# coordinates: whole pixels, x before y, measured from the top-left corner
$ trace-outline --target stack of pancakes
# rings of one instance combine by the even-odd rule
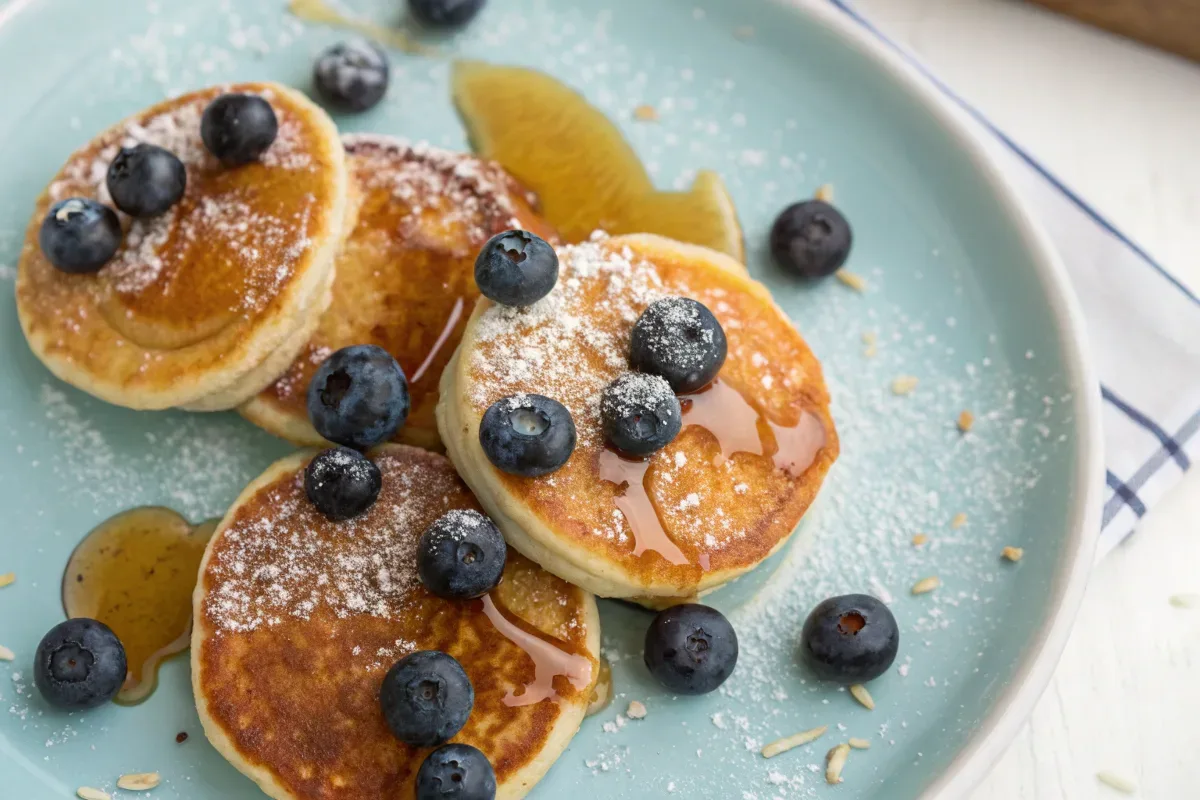
[[[329,117],[300,94],[274,84],[245,84],[189,94],[148,109],[97,137],[70,158],[37,203],[19,268],[17,296],[21,325],[33,351],[61,379],[110,402],[138,409],[239,410],[248,420],[303,447],[324,444],[306,417],[307,383],[326,356],[347,345],[377,344],[394,355],[409,379],[413,411],[395,441],[368,454],[382,470],[384,491],[367,514],[347,522],[328,522],[306,500],[302,472],[315,451],[304,451],[274,464],[240,495],[209,544],[196,590],[192,661],[195,697],[208,737],[223,755],[275,798],[406,798],[425,753],[393,739],[378,707],[379,682],[393,661],[417,649],[442,649],[460,660],[475,686],[476,708],[456,739],[483,749],[496,770],[499,797],[523,797],[563,751],[581,722],[599,674],[599,623],[594,595],[627,598],[655,608],[692,599],[752,568],[784,544],[814,498],[839,449],[819,364],[791,323],[740,263],[712,251],[644,234],[565,245],[538,212],[537,200],[494,162],[378,136],[339,137]],[[728,358],[712,388],[685,398],[684,431],[633,474],[613,461],[598,427],[599,390],[624,370],[632,323],[651,302],[675,294],[699,300],[715,313],[728,337]],[[185,198],[161,218],[130,221],[115,259],[93,276],[59,273],[38,250],[37,229],[49,205],[68,196],[106,199],[104,172],[117,149],[137,141],[163,146],[184,160],[189,176]],[[512,545],[504,581],[482,601],[458,602],[434,598],[415,577],[415,541],[434,518],[456,508],[482,508]],[[579,444],[564,468],[539,478],[519,478],[493,468],[479,445],[479,420],[492,401],[521,392],[548,395],[572,411]],[[480,297],[473,279],[474,258],[490,236],[513,227],[529,230],[559,246],[560,278],[551,294],[526,310],[500,307]],[[224,169],[200,143],[199,114],[220,91],[254,92],[269,100],[280,121],[279,136],[259,163]]]

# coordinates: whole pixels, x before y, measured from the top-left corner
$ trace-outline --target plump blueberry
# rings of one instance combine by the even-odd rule
[[[389,440],[407,419],[411,404],[407,380],[399,364],[386,350],[374,345],[355,345],[336,351],[323,362],[308,385],[307,406],[310,421],[319,434],[332,442],[360,449],[365,449]]]
[[[124,647],[111,629],[100,621],[78,617],[58,624],[43,637],[36,651],[33,669],[35,684],[44,698],[52,705],[67,710],[85,710],[112,701],[127,678],[127,661]]]
[[[458,27],[466,24],[478,14],[485,4],[486,0],[409,0],[410,13],[422,24],[434,27]]]
[[[664,377],[675,392],[680,394],[698,390],[714,380],[724,363],[727,353],[727,341],[722,327],[708,308],[699,302],[683,297],[671,297],[655,301],[644,311],[635,324],[631,335],[630,362],[636,370]]]
[[[554,288],[558,278],[559,261],[554,249],[549,243],[534,234],[520,230],[511,230],[493,236],[482,248],[475,262],[475,281],[481,293],[497,303],[508,306],[528,306],[545,296]]]
[[[336,44],[325,50],[314,63],[314,84],[318,92],[326,102],[340,110],[360,112],[375,106],[385,95],[389,81],[389,64],[385,53],[374,44],[363,39],[355,39]]]
[[[550,398],[535,394],[522,394],[502,398],[491,405],[485,413],[480,424],[479,437],[482,448],[491,463],[503,472],[526,477],[535,477],[555,471],[565,464],[576,446],[576,429],[570,413],[562,404]]]
[[[656,616],[646,633],[644,649],[644,661],[651,674],[672,692],[692,695],[705,694],[718,688],[734,670],[738,655],[738,643],[736,633],[726,618],[716,609],[701,604],[685,604],[665,609]]]
[[[116,252],[122,242],[122,230],[116,213],[110,208],[88,198],[69,198],[54,204],[46,214],[39,231],[39,246],[50,263],[63,272],[79,274],[98,271]]]
[[[680,402],[665,379],[659,376],[642,373],[625,373],[612,382],[602,391],[600,404],[601,424],[606,440],[610,445],[623,453],[636,456],[648,455],[666,446],[677,436],[681,428],[682,413]]]
[[[237,166],[255,161],[272,145],[278,133],[278,120],[270,104],[263,98],[257,95],[229,93],[218,96],[205,108],[201,121],[201,137],[207,149],[227,166]]]
[[[435,595],[450,599],[470,599],[480,597],[495,587],[499,582],[505,565],[507,552],[504,538],[492,521],[477,510],[455,510],[448,512],[431,524],[422,535],[418,543],[417,560],[418,573],[424,586]]]
[[[852,246],[852,234],[848,222],[835,207],[821,200],[809,200],[792,205],[783,210],[774,222],[770,235],[770,246],[773,257],[780,266],[806,278],[819,278],[834,274],[845,262]]]
[[[444,745],[430,753],[420,767],[416,779],[416,800],[494,800],[496,792],[496,781],[493,768],[486,756],[478,749],[467,744],[456,743]]]
[[[803,660],[816,675],[823,679],[849,684],[869,681],[883,674],[893,663],[899,647],[899,630],[895,618],[887,606],[871,595],[851,594],[825,600],[816,606],[806,619],[801,635],[801,651]]]
[[[425,747],[439,745],[454,736],[465,724],[474,705],[474,689],[462,666],[451,656],[441,651],[417,651],[396,662],[384,677],[380,693],[380,702],[386,722],[397,739],[410,745]]]
[[[182,161],[169,151],[154,145],[142,143],[130,148],[122,148],[109,166],[106,179],[107,188],[117,208],[133,217],[145,218],[160,215],[177,203],[183,196],[187,181],[187,171]]]
[[[382,485],[381,473],[377,465],[355,450],[343,447],[326,449],[314,457],[305,469],[304,480],[306,494],[309,499],[324,516],[332,521],[344,521],[360,515],[372,506],[380,493]]]

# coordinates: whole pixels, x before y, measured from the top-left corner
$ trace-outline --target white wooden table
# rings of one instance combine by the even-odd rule
[[[958,93],[967,98],[1191,287],[1200,291],[1200,65],[1165,55],[1012,0],[857,0],[858,7],[892,38],[906,44]],[[1200,592],[1200,469],[1196,469],[1144,520],[1139,534],[1097,567],[1072,638],[1053,681],[1023,732],[970,800],[1044,800],[1121,797],[1097,781],[1096,772],[1110,771],[1135,782],[1138,796],[1152,800],[1200,799],[1200,609],[1180,610],[1167,604],[1171,594]]]

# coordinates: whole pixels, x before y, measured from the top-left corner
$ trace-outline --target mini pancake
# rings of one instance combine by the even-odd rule
[[[379,705],[379,687],[394,661],[416,650],[438,649],[458,658],[471,680],[477,697],[469,720],[453,741],[471,744],[487,754],[496,772],[499,798],[522,798],[565,749],[581,723],[599,672],[599,619],[593,596],[547,573],[512,550],[500,585],[483,600],[450,601],[428,594],[416,576],[415,549],[420,533],[447,510],[479,507],[445,457],[407,446],[386,444],[369,455],[382,471],[383,489],[376,503],[362,516],[346,522],[330,523],[307,501],[302,473],[313,453],[299,453],[279,461],[246,488],[221,523],[206,551],[195,595],[191,657],[194,695],[205,733],[220,753],[272,798],[304,800],[390,800],[413,797],[415,774],[429,751],[396,741],[386,726]]]
[[[636,234],[560,248],[560,278],[552,294],[527,309],[504,308],[481,299],[468,325],[457,354],[443,375],[438,421],[449,457],[511,545],[549,571],[602,596],[634,599],[654,607],[691,599],[747,571],[783,545],[813,501],[839,449],[820,364],[764,287],[737,272],[727,255],[655,236]],[[629,334],[636,319],[650,303],[665,296],[686,296],[705,304],[721,322],[728,340],[728,358],[712,386],[681,398],[684,428],[672,443],[642,462],[624,460],[605,446],[599,423],[600,390],[628,368]],[[504,473],[490,464],[479,443],[480,419],[498,398],[532,392],[558,400],[570,410],[579,435],[575,451],[564,467],[540,478],[524,478]]]
[[[116,125],[73,154],[37,202],[20,259],[16,290],[20,324],[33,351],[58,378],[109,402],[143,410],[176,406],[209,411],[236,406],[274,380],[305,341],[298,333],[313,326],[327,305],[335,253],[341,244],[350,208],[344,152],[331,119],[301,93],[272,83],[250,83],[203,90],[163,102]],[[37,237],[45,212],[53,202],[73,196],[91,197],[111,205],[105,182],[108,165],[121,146],[152,143],[172,151],[187,167],[187,189],[181,201],[160,217],[135,221],[121,214],[125,237],[115,257],[96,274],[72,275],[58,271],[41,253]],[[205,106],[221,92],[255,93],[270,101],[280,124],[277,138],[259,161],[235,168],[225,167],[203,147],[199,123]]]
[[[322,361],[340,347],[375,343],[396,357],[409,380],[412,408],[406,424],[397,432],[396,441],[441,450],[434,413],[440,374],[452,355],[479,294],[474,282],[474,261],[480,249],[491,236],[511,228],[524,228],[554,242],[556,235],[535,211],[535,199],[495,163],[423,145],[411,145],[389,137],[356,135],[344,138],[352,179],[362,197],[357,223],[337,260],[332,304],[321,318],[318,327],[286,372],[240,410],[244,416],[267,430],[300,445],[321,445],[323,440],[309,422],[306,407],[307,386]]]

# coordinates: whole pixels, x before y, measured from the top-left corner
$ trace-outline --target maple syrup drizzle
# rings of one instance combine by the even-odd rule
[[[147,698],[155,689],[159,665],[166,659],[188,649],[192,623],[192,597],[205,547],[219,521],[211,520],[194,526],[176,512],[163,507],[144,507],[127,510],[101,523],[82,540],[70,557],[62,578],[62,600],[68,618],[89,617],[105,623],[115,632],[125,648],[130,671],[115,701],[133,705]]]
[[[796,425],[786,426],[771,421],[730,384],[715,379],[707,388],[680,397],[683,414],[683,427],[700,426],[712,433],[721,449],[713,465],[718,466],[735,453],[744,452],[756,455],[769,455],[776,467],[797,479],[810,466],[826,442],[825,430],[817,417],[805,410]],[[668,535],[646,487],[646,476],[653,461],[628,459],[606,448],[599,456],[600,478],[621,487],[621,493],[613,500],[630,526],[635,538],[634,557],[652,549],[676,566],[691,563]],[[710,569],[710,555],[702,552],[696,561],[704,572]]]
[[[601,712],[609,706],[614,698],[613,683],[611,665],[607,658],[601,657],[597,681],[593,689],[590,701],[584,716],[592,716]]]
[[[411,54],[429,54],[433,48],[418,43],[405,31],[353,18],[341,12],[325,0],[289,0],[288,11],[298,18],[311,22],[347,29]]]
[[[546,638],[541,634],[525,630],[517,621],[509,619],[493,600],[490,594],[482,598],[484,612],[498,632],[522,649],[533,660],[535,667],[534,681],[526,686],[519,696],[510,689],[503,699],[505,706],[516,707],[531,705],[547,699],[558,700],[559,696],[553,684],[556,676],[565,676],[576,690],[585,691],[591,683],[593,672],[592,661],[585,656],[569,652],[562,648],[562,642]]]
[[[667,534],[647,489],[645,477],[652,463],[649,459],[639,460],[625,458],[612,450],[606,449],[600,452],[599,462],[600,478],[617,485],[622,492],[614,498],[615,505],[624,515],[634,535],[635,543],[634,556],[640,556],[649,549],[657,552],[670,563],[676,565],[686,565],[690,561]]]
[[[424,360],[413,373],[410,382],[415,384],[425,374],[456,328],[458,322],[462,315],[465,303],[463,298],[459,296],[441,332]]]

